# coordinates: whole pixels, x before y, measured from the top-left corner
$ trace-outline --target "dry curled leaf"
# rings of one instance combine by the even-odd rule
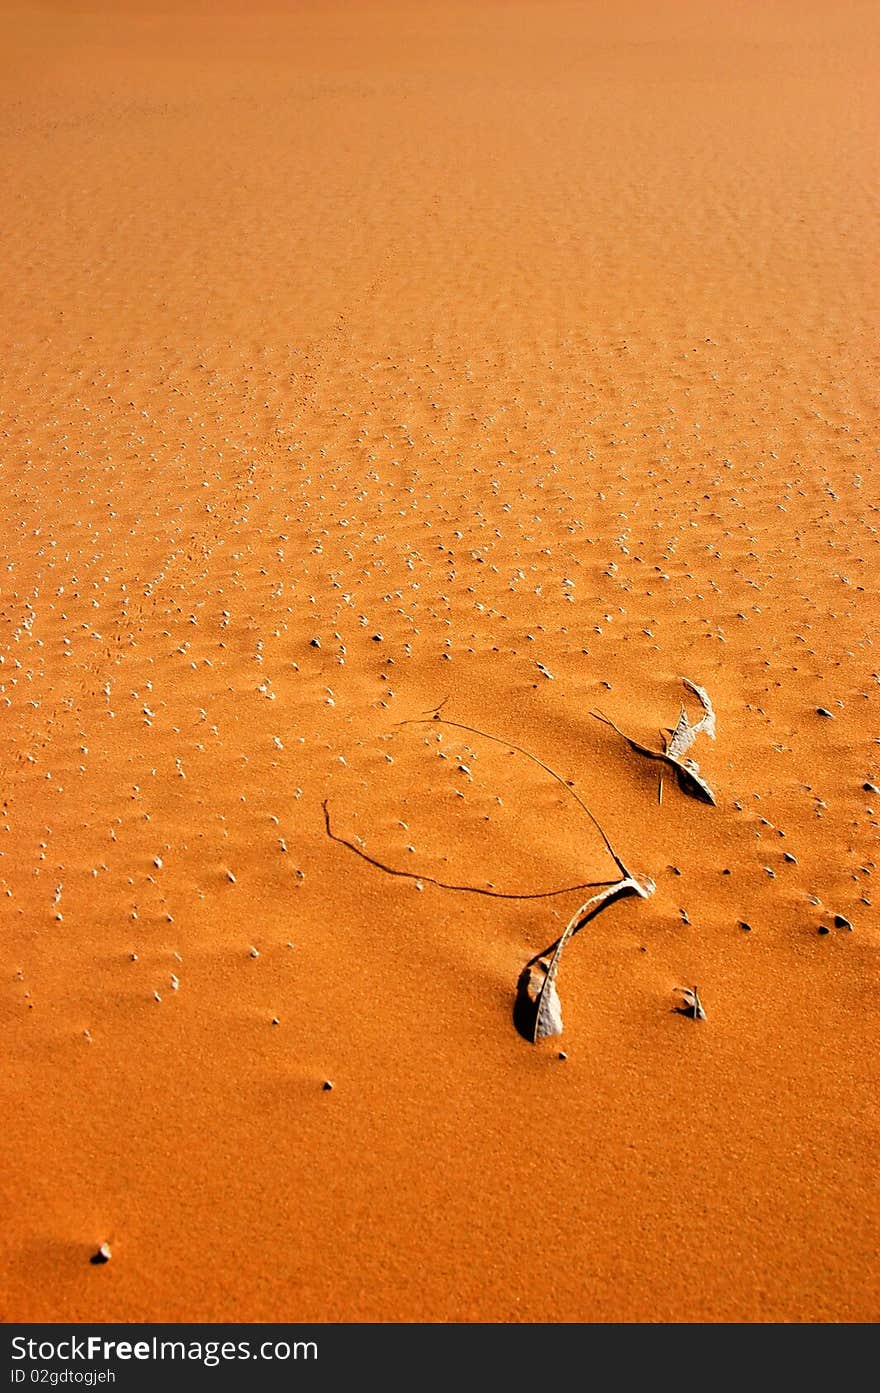
[[[679,1008],[679,1013],[689,1016],[693,1019],[700,1020],[706,1020],[707,1016],[699,995],[696,984],[693,988],[679,987],[675,989],[682,995],[684,1005]]]
[[[671,737],[666,746],[666,754],[672,759],[681,758],[695,741],[697,733],[697,726],[692,726],[689,722],[686,710],[682,705],[679,718]]]
[[[674,769],[680,786],[684,792],[700,801],[716,806],[716,800],[713,792],[700,773],[698,763],[685,755],[699,733],[704,732],[711,738],[715,739],[715,714],[708,696],[704,689],[684,677],[683,684],[697,696],[703,709],[703,716],[692,725],[683,706],[676,725],[664,751],[654,750],[624,733],[614,722],[598,711],[590,714],[612,727],[635,751],[651,759],[662,761]]]
[[[562,952],[569,940],[588,922],[614,901],[632,895],[647,898],[656,888],[652,880],[627,875],[618,882],[606,888],[579,907],[571,918],[553,949],[553,956],[545,968],[541,960],[549,949],[530,965],[537,963],[539,968],[544,968],[544,977],[535,1001],[535,1013],[532,1037],[533,1042],[562,1032],[561,1004],[556,986],[556,979]]]
[[[679,784],[683,791],[698,800],[713,806],[717,805],[713,791],[699,772],[699,768],[695,761],[687,759],[680,762],[673,760],[669,760],[675,769]]]
[[[532,970],[532,989],[535,994],[535,1026],[533,1038],[534,1042],[549,1036],[561,1034],[563,1030],[561,1003],[555,983],[546,970],[542,984],[538,971]]]
[[[686,766],[692,762],[682,759],[700,732],[705,732],[709,738],[715,739],[715,714],[708,695],[704,689],[686,678],[681,678],[683,684],[697,696],[703,709],[703,716],[691,725],[686,710],[682,705],[678,722],[666,747],[666,753],[671,759],[682,761]]]
[[[705,689],[686,678],[681,678],[683,683],[699,700],[704,713],[701,719],[690,728],[696,733],[704,732],[708,738],[715,739],[716,735],[716,716],[709,697]]]

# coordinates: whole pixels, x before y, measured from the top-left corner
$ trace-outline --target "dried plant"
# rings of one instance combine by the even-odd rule
[[[601,824],[581,797],[559,773],[532,752],[508,740],[481,729],[440,717],[443,703],[424,719],[401,724],[425,724],[437,722],[490,740],[525,756],[553,777],[579,805],[599,833],[608,852],[620,872],[620,878],[614,882],[606,883],[599,893],[580,906],[572,916],[560,938],[529,960],[519,976],[515,1013],[518,1027],[533,1043],[562,1031],[561,1005],[556,984],[561,954],[569,940],[602,911],[617,900],[633,895],[647,899],[656,889],[654,880],[632,874],[615,851]]]
[[[704,732],[710,738],[715,739],[715,714],[708,695],[703,688],[683,677],[683,684],[697,696],[703,709],[703,716],[696,723],[690,724],[685,708],[681,708],[680,716],[662,751],[654,750],[629,736],[604,714],[598,711],[590,713],[597,719],[610,726],[637,752],[653,760],[660,761],[674,769],[680,786],[684,792],[700,801],[716,806],[714,793],[700,774],[697,762],[686,755],[699,733]],[[662,775],[658,791],[658,799],[662,804]]]
[[[522,983],[534,1001],[535,1013],[531,1039],[535,1042],[548,1036],[562,1033],[561,1003],[555,986],[561,954],[569,940],[605,908],[616,900],[632,895],[647,899],[656,889],[653,880],[627,876],[605,889],[577,909],[556,944],[544,950],[528,963],[521,978],[527,973],[529,980]],[[543,980],[535,980],[533,970],[536,965],[543,973]],[[543,961],[552,952],[549,964]]]
[[[443,702],[424,717],[399,723],[405,725],[440,723],[495,742],[528,758],[555,779],[580,806],[600,835],[619,872],[619,877],[616,881],[589,882],[546,892],[514,893],[442,882],[432,877],[391,867],[371,856],[364,849],[333,831],[327,800],[323,804],[326,831],[328,836],[387,874],[430,883],[440,888],[511,899],[531,899],[553,896],[587,888],[600,890],[574,912],[561,936],[529,961],[520,974],[514,1012],[516,1026],[532,1043],[562,1031],[561,1005],[556,984],[561,955],[569,940],[602,911],[617,900],[634,895],[645,899],[656,889],[653,879],[632,874],[614,850],[608,837],[595,815],[576,791],[560,774],[536,755],[505,738],[484,730],[441,717]]]
[[[693,726],[688,723],[686,713],[683,707],[679,720],[679,724],[674,735],[667,752],[679,756],[685,753],[699,733],[704,732],[708,738],[716,739],[716,716],[709,697],[705,689],[685,678],[681,678],[683,684],[696,695],[703,709],[703,715]],[[683,719],[689,735],[685,744],[673,749],[678,731]]]
[[[683,1005],[677,1009],[679,1013],[697,1020],[706,1020],[707,1016],[698,993],[698,988],[695,984],[692,988],[678,987],[674,989],[681,994],[683,999]]]

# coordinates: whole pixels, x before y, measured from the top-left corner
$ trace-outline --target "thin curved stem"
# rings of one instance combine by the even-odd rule
[[[536,755],[506,738],[497,736],[487,731],[441,717],[438,707],[430,718],[421,718],[399,722],[398,725],[421,724],[426,725],[438,723],[474,734],[490,740],[516,752],[531,760],[554,778],[574,799],[586,814],[600,835],[607,850],[623,876],[628,877],[630,873],[615,852],[604,830],[591,810],[577,792],[560,774]]]
[[[616,884],[616,882],[600,882],[576,884],[545,892],[518,893],[497,891],[479,887],[446,883],[428,875],[407,871],[392,867],[371,856],[356,844],[334,832],[331,825],[328,799],[322,802],[327,835],[332,840],[344,846],[373,866],[390,875],[432,884],[440,888],[458,892],[478,894],[489,897],[513,900],[529,900],[554,897],[584,889],[597,889]]]

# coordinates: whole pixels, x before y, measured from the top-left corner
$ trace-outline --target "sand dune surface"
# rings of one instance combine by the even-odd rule
[[[877,394],[877,7],[864,3],[631,0],[601,3],[62,3],[2,7],[0,147],[5,168],[0,375],[0,679],[3,1110],[2,1311],[5,1320],[793,1322],[877,1319],[877,862],[880,813]],[[513,1020],[519,974],[617,867],[584,803],[624,865],[656,888],[612,903],[565,945],[557,980],[564,1032],[531,1044]],[[709,693],[718,728],[691,746],[714,807],[592,713],[654,752],[698,704],[684,677]],[[679,989],[697,986],[706,1019],[695,1019]]]

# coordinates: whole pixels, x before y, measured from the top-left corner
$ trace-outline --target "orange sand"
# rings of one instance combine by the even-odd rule
[[[0,388],[3,485],[0,704],[4,1087],[2,1314],[7,1320],[853,1321],[878,1319],[876,868],[880,814],[878,725],[877,204],[878,7],[835,0],[468,3],[74,4],[4,6],[0,98],[4,167]],[[628,864],[658,881],[653,899],[616,904],[571,943],[561,963],[564,1036],[533,1047],[512,1028],[516,977],[588,892],[527,901],[467,895],[387,875],[325,835],[323,798],[338,832],[393,868],[515,894],[614,876],[599,836],[561,786],[519,755],[457,731],[397,725],[450,697],[443,714],[521,742],[576,784]],[[718,711],[718,741],[694,747],[719,807],[696,804],[634,751],[588,713],[597,707],[646,744],[678,714],[682,674],[705,685]],[[676,986],[698,983],[708,1020],[676,1015]],[[104,1239],[114,1252],[105,1268],[87,1262]]]

